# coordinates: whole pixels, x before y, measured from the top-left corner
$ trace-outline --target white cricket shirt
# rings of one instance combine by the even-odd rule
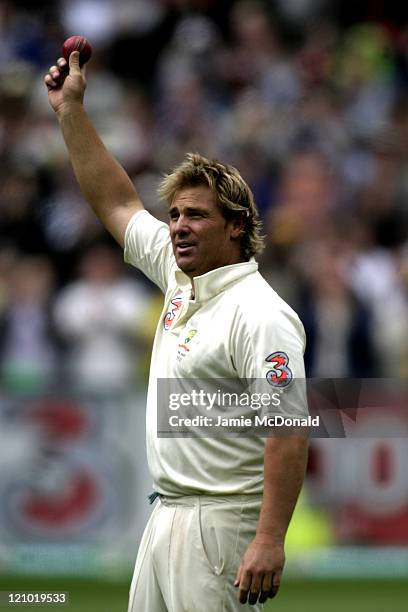
[[[304,379],[303,355],[305,342],[303,326],[296,314],[263,279],[254,260],[218,268],[194,279],[195,299],[191,299],[191,280],[176,266],[168,226],[144,210],[136,213],[129,222],[125,235],[125,261],[137,267],[165,293],[164,308],[158,324],[153,347],[147,401],[146,433],[147,439],[147,456],[155,490],[165,495],[174,496],[197,494],[261,494],[263,490],[263,460],[265,439],[261,437],[236,437],[158,438],[157,433],[157,378],[173,378],[256,379],[264,391],[275,392],[288,384],[288,391],[283,393],[284,399],[275,413],[303,417],[307,415],[307,407],[293,387],[290,378]]]

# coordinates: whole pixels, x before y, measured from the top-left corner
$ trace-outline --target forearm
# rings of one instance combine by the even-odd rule
[[[82,104],[78,102],[60,110],[57,115],[65,142],[68,149],[74,172],[84,196],[104,224],[109,226],[110,218],[114,210],[120,207],[129,208],[133,211],[144,208],[130,179],[122,167],[106,149],[91,122]]]
[[[279,544],[283,543],[288,526],[300,492],[304,479],[307,461],[308,443],[306,439],[299,437],[289,437],[285,438],[268,438],[265,447],[264,470],[264,491],[262,505],[257,528],[257,536],[265,536]]]
[[[239,588],[239,602],[255,604],[258,599],[262,603],[275,596],[278,591],[284,564],[284,541],[287,529],[304,479],[307,457],[307,439],[291,437],[287,438],[268,438],[265,447],[264,470],[264,491],[262,505],[255,538],[250,542],[239,567],[234,585]]]
[[[130,219],[134,213],[144,208],[132,183],[125,171],[106,149],[86,113],[83,104],[86,83],[85,78],[85,69],[79,66],[79,51],[73,51],[69,57],[69,67],[65,58],[59,58],[56,65],[51,66],[44,78],[50,104],[57,115],[63,136],[69,152],[74,172],[84,196],[102,222],[120,244],[124,246],[126,228]]]

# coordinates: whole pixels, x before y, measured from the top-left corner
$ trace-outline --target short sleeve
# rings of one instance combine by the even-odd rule
[[[252,393],[265,394],[275,398],[279,397],[279,401],[272,401],[267,412],[288,417],[304,417],[308,415],[304,361],[303,357],[305,344],[305,337],[302,323],[295,313],[278,312],[272,316],[265,313],[250,317],[241,317],[234,334],[233,345],[233,358],[238,375],[242,379],[248,381]]]
[[[125,234],[124,261],[136,267],[140,270],[165,293],[168,285],[169,279],[172,269],[176,269],[176,264],[171,243],[168,225],[158,220],[147,211],[143,210],[138,212],[130,219]]]

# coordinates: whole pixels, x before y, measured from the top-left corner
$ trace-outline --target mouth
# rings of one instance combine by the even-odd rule
[[[195,245],[184,241],[180,241],[180,242],[176,244],[176,252],[179,254],[188,254],[195,246]]]

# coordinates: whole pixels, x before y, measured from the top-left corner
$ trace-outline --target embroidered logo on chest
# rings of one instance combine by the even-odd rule
[[[181,309],[183,303],[182,296],[177,296],[171,300],[170,305],[170,309],[165,315],[163,319],[164,328],[166,331],[171,328],[178,314]]]
[[[184,339],[184,341],[178,344],[177,356],[177,360],[179,361],[186,356],[187,356],[191,349],[191,344],[189,347],[189,345],[191,341],[197,333],[197,329],[193,329],[189,331],[187,335]]]

